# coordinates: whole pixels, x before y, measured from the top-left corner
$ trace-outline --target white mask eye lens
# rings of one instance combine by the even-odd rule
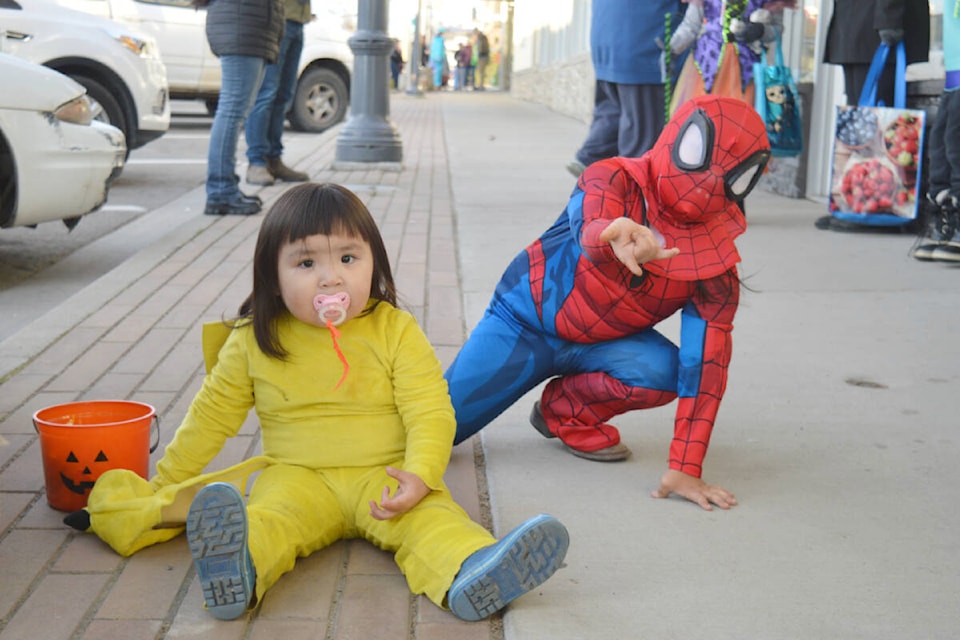
[[[730,191],[737,197],[742,197],[749,190],[751,185],[757,174],[762,168],[758,165],[747,170],[735,180],[730,187]]]
[[[677,158],[682,166],[698,167],[704,164],[704,158],[705,152],[703,131],[698,126],[687,126],[682,133],[681,137],[677,143]]]

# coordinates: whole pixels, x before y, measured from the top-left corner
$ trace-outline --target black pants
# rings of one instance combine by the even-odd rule
[[[855,64],[849,63],[843,65],[847,105],[856,106],[859,102],[871,64]],[[877,105],[881,102],[886,106],[893,107],[896,70],[895,56],[890,55],[879,79],[877,90]]]
[[[952,195],[960,197],[960,88],[943,92],[928,141],[929,157],[928,167],[929,183],[928,191],[933,197],[944,190],[949,190]]]

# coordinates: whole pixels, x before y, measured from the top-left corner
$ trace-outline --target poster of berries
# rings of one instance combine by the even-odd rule
[[[831,214],[838,218],[863,224],[884,225],[903,224],[917,217],[918,184],[921,167],[925,118],[924,110],[881,107],[838,106],[836,124],[829,207]]]

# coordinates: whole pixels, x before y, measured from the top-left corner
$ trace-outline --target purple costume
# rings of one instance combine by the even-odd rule
[[[711,91],[720,62],[721,54],[728,39],[733,42],[732,36],[726,37],[729,32],[729,18],[738,18],[747,22],[753,12],[770,4],[773,0],[733,0],[728,3],[723,0],[702,0],[702,4],[705,22],[704,30],[696,42],[693,55],[702,75],[706,92]],[[753,63],[760,61],[760,56],[744,44],[737,44],[741,69],[742,89],[746,89],[752,81]],[[729,3],[731,12],[729,16],[724,16],[724,7]],[[738,7],[746,5],[741,12]]]

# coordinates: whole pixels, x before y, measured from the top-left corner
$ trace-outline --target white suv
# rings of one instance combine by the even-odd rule
[[[221,83],[219,61],[210,50],[205,33],[206,8],[194,8],[188,0],[55,0],[58,4],[113,19],[153,36],[159,44],[162,56],[167,68],[170,94],[173,99],[204,99],[211,113],[215,107]],[[304,44],[299,66],[297,88],[288,118],[294,130],[320,132],[342,121],[347,112],[353,55],[346,40],[352,35],[342,25],[342,19],[328,12],[304,26]]]
[[[0,48],[5,52],[61,72],[85,87],[89,97],[102,112],[98,118],[118,128],[124,133],[128,150],[138,147],[164,134],[170,126],[170,111],[166,72],[155,41],[127,26],[81,12],[69,10],[45,0],[0,0]]]

